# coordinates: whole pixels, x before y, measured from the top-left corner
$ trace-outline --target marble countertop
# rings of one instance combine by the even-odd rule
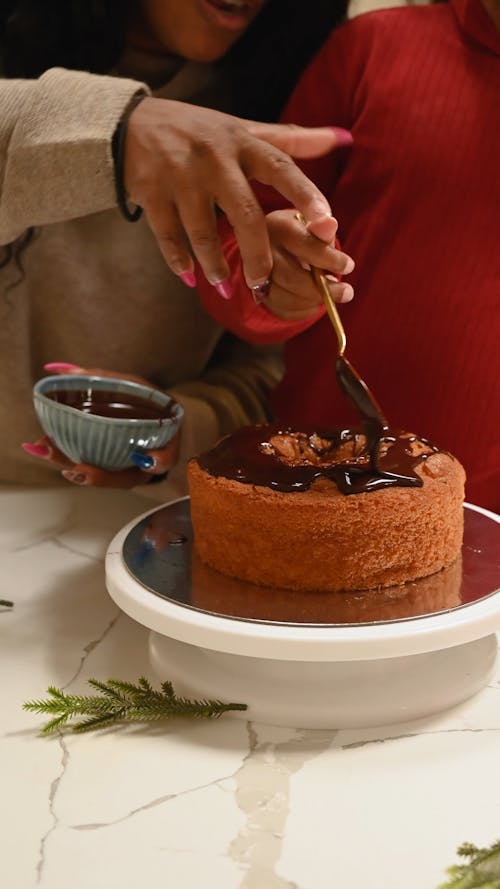
[[[0,885],[6,889],[132,889],[139,885],[152,889],[327,889],[436,889],[462,841],[488,845],[500,837],[500,672],[476,698],[433,719],[362,731],[307,731],[244,723],[227,717],[215,722],[195,723],[180,720],[154,727],[143,726],[80,736],[66,734],[48,740],[37,736],[44,719],[22,711],[23,700],[43,697],[48,684],[82,692],[87,677],[137,679],[142,673],[153,678],[147,655],[147,631],[118,611],[104,587],[103,558],[108,542],[120,527],[148,508],[146,500],[133,493],[75,489],[66,490],[0,488],[1,598],[14,600],[14,610],[0,612],[0,811]]]

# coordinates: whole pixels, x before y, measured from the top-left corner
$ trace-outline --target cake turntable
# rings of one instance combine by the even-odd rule
[[[106,558],[106,581],[109,594],[125,613],[150,629],[150,655],[153,668],[162,679],[172,680],[178,694],[246,703],[249,710],[234,713],[234,717],[301,728],[347,728],[368,727],[425,717],[463,701],[483,688],[493,673],[497,652],[496,630],[500,628],[500,517],[486,510],[466,504],[462,560],[433,576],[397,587],[351,594],[315,592],[303,593],[267,589],[226,577],[200,564],[193,551],[188,497],[149,512],[130,523],[111,541]]]

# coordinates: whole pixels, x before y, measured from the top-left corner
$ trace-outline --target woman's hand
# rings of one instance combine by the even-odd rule
[[[113,488],[130,488],[151,482],[155,477],[162,476],[175,465],[178,455],[180,435],[178,432],[165,448],[137,453],[133,458],[139,467],[110,472],[88,464],[74,464],[56,448],[50,439],[46,436],[34,443],[25,443],[21,446],[30,455],[43,459],[60,467],[62,474],[68,481],[81,486],[93,486]],[[71,364],[61,363],[46,364],[44,368],[52,373],[75,374],[89,374],[112,378],[129,380],[151,387],[151,383],[142,377],[113,372],[99,368],[82,368]]]
[[[263,289],[261,300],[270,311],[287,320],[299,320],[307,318],[317,313],[322,303],[321,295],[311,275],[310,266],[320,268],[326,275],[334,302],[344,303],[350,301],[354,294],[350,284],[338,281],[338,276],[350,273],[354,268],[354,262],[350,257],[335,248],[336,221],[331,218],[320,223],[305,225],[297,219],[295,210],[281,210],[272,212],[266,217],[273,255],[273,270],[269,288]],[[255,298],[259,301],[259,291],[254,289]]]
[[[235,231],[243,259],[246,280],[250,287],[261,284],[269,277],[273,262],[264,216],[248,180],[253,179],[272,186],[293,204],[312,223],[320,222],[331,214],[328,202],[318,189],[296,166],[289,156],[310,157],[324,154],[338,146],[350,144],[351,138],[347,131],[328,127],[311,129],[286,125],[261,124],[244,120],[219,112],[174,101],[147,97],[130,113],[125,146],[124,183],[129,200],[142,207],[168,266],[190,286],[195,286],[194,264],[188,248],[188,241],[208,280],[227,298],[231,295],[227,266],[220,246],[216,224],[216,206],[224,211]]]

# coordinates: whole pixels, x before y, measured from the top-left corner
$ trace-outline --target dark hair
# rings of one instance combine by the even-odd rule
[[[0,0],[0,54],[4,77],[34,78],[53,66],[102,73],[110,71],[118,60],[123,49],[126,26],[134,0]],[[299,74],[327,37],[330,30],[344,18],[348,0],[295,0],[269,0],[247,32],[217,65],[228,74],[227,80],[230,96],[226,93],[224,101],[231,111],[242,116],[265,120],[276,119]]]
[[[247,32],[219,64],[223,68],[227,68],[230,75],[228,79],[233,87],[233,102],[232,111],[240,116],[263,120],[276,120],[301,73],[327,38],[332,29],[345,19],[348,0],[270,0]]]
[[[0,50],[4,77],[36,78],[49,68],[57,66],[100,73],[105,73],[110,70],[120,55],[124,39],[124,31],[131,3],[126,0],[0,0]]]

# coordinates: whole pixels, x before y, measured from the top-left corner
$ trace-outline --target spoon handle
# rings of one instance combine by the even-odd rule
[[[326,277],[316,268],[312,268],[312,272],[313,278],[320,292],[330,320],[337,336],[338,344],[338,355],[343,357],[346,347],[346,335],[335,303],[332,298]]]
[[[312,267],[311,272],[312,276],[317,287],[320,292],[322,299],[327,311],[328,315],[336,334],[338,342],[338,355],[343,357],[346,347],[346,335],[335,303],[332,298],[328,283],[325,277],[319,269]],[[302,213],[296,212],[295,219],[305,225],[308,225]]]

